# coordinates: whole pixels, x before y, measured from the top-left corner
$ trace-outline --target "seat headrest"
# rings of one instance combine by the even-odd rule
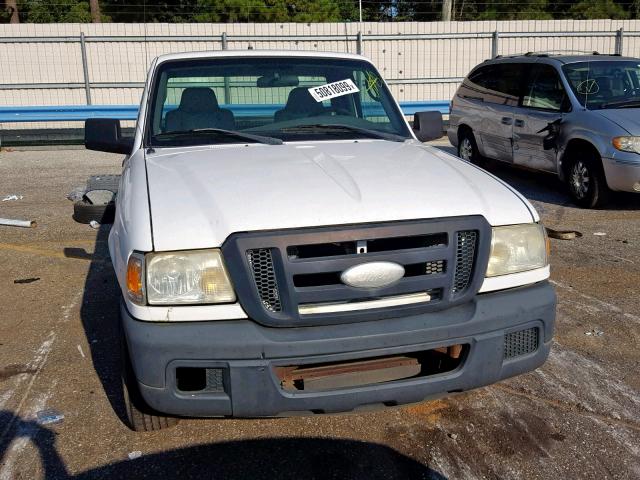
[[[601,92],[603,90],[608,91],[612,90],[612,80],[610,77],[606,76],[602,76],[600,77],[596,77],[595,80]]]
[[[311,95],[306,87],[296,87],[290,91],[286,102],[285,109],[290,112],[305,112],[317,110],[322,107]]]
[[[217,109],[219,108],[217,98],[213,90],[207,87],[188,87],[182,93],[179,108],[180,110],[188,112],[205,112]]]

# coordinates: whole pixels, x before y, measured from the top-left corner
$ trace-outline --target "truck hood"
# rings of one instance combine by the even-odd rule
[[[597,110],[601,115],[613,122],[628,132],[632,135],[640,135],[640,108],[626,108],[624,109],[611,109]]]
[[[259,144],[157,149],[146,157],[154,248],[158,251],[219,247],[229,235],[236,232],[474,215],[483,215],[492,226],[537,221],[536,212],[515,190],[478,168],[432,147],[411,140],[403,143],[374,140],[292,143],[276,146]]]

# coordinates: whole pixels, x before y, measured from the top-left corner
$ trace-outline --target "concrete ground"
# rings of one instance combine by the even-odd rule
[[[265,420],[184,420],[174,429],[144,434],[130,432],[122,423],[116,334],[117,296],[106,248],[107,227],[96,230],[71,220],[72,205],[64,195],[92,174],[119,172],[120,156],[82,151],[0,152],[0,199],[11,193],[24,198],[0,203],[0,217],[33,219],[39,223],[35,229],[0,227],[0,479],[76,478],[355,479],[571,479],[640,478],[640,196],[617,196],[607,210],[583,211],[571,205],[557,181],[551,176],[493,167],[492,172],[519,188],[537,206],[547,227],[579,230],[583,236],[572,241],[552,240],[552,278],[559,295],[557,333],[549,361],[537,371],[488,387],[439,401],[365,414]],[[65,415],[62,423],[40,426],[35,420],[37,412],[51,408]],[[36,278],[28,284],[14,281]]]

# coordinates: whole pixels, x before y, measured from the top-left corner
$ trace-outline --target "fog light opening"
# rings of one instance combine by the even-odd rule
[[[205,368],[180,367],[176,369],[176,383],[177,389],[183,392],[195,392],[205,390],[207,385],[206,372]]]

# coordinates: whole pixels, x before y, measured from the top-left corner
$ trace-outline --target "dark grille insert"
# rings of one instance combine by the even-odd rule
[[[536,326],[531,328],[509,333],[504,335],[504,349],[503,358],[508,359],[527,354],[535,351],[538,349],[539,339],[539,330]]]
[[[456,254],[454,280],[452,291],[454,295],[463,291],[468,287],[472,277],[476,248],[478,237],[477,231],[468,230],[456,232]]]
[[[404,250],[419,248],[427,248],[447,245],[447,232],[441,232],[433,234],[408,236],[404,237],[395,237],[366,240],[367,253]],[[356,253],[357,241],[345,241],[343,242],[324,243],[292,246],[287,247],[287,255],[292,259],[301,259],[347,255],[351,255]]]
[[[270,249],[252,249],[247,251],[247,257],[253,273],[253,277],[261,300],[265,309],[274,312],[279,312],[282,308],[279,291],[274,270],[272,254]]]

